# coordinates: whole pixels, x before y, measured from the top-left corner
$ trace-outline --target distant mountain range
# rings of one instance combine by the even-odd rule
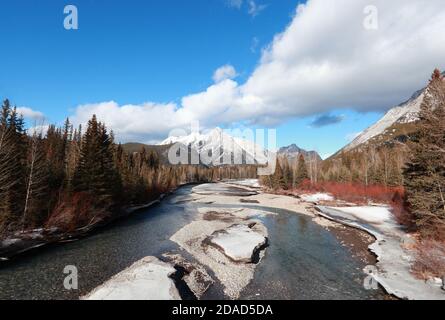
[[[153,150],[157,152],[161,159],[167,159],[169,146],[178,143],[188,147],[191,152],[195,152],[200,155],[211,150],[219,150],[220,154],[216,162],[224,158],[233,157],[232,150],[235,148],[242,151],[242,163],[266,164],[268,161],[268,152],[253,142],[239,138],[233,137],[220,128],[216,128],[206,133],[202,134],[198,133],[193,133],[189,135],[177,137],[170,137],[160,143],[156,146],[149,146],[137,143],[129,143],[124,145],[125,150],[132,152],[140,151],[143,147],[149,150]],[[351,151],[369,143],[380,144],[390,141],[404,140],[402,138],[414,131],[416,127],[415,123],[418,119],[421,105],[425,95],[426,87],[415,92],[410,99],[390,109],[381,119],[358,135],[354,140],[336,153],[330,159],[336,158],[340,153]],[[315,160],[322,161],[322,159],[316,151],[307,151],[298,147],[295,143],[279,149],[278,154],[291,160],[296,160],[302,154],[306,160]]]
[[[222,129],[220,128],[216,128],[205,134],[197,133],[193,133],[189,135],[176,137],[170,137],[160,143],[159,146],[166,146],[178,143],[190,148],[192,152],[195,152],[201,156],[212,152],[211,150],[219,153],[214,156],[214,163],[216,164],[223,163],[223,159],[234,159],[234,151],[238,154],[241,159],[241,164],[267,164],[268,161],[267,156],[268,152],[258,145],[251,141],[231,136]]]
[[[280,148],[278,152],[278,156],[283,156],[290,160],[296,160],[302,154],[307,162],[308,159],[309,160],[313,160],[322,161],[322,159],[319,154],[315,151],[307,151],[298,147],[296,144],[292,144],[292,145],[285,147]]]

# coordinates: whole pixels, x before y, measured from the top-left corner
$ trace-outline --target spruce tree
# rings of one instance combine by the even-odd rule
[[[283,171],[282,167],[279,160],[277,158],[277,161],[275,171],[271,178],[272,180],[272,188],[275,190],[286,189],[286,182]]]
[[[445,231],[445,112],[445,83],[443,78],[438,70],[436,70],[427,89],[423,103],[421,107],[420,120],[418,123],[418,130],[413,137],[410,145],[411,151],[411,155],[410,160],[404,171],[404,182],[408,204],[416,219],[416,223],[423,235],[427,237],[437,235],[438,230]]]
[[[300,154],[298,160],[295,179],[295,182],[297,186],[299,185],[306,180],[309,179],[309,176],[307,168],[303,154]]]
[[[79,162],[73,180],[73,187],[76,192],[86,192],[94,197],[95,206],[109,213],[115,209],[119,196],[121,184],[120,177],[115,167],[113,159],[113,142],[104,125],[98,122],[95,114],[88,123],[87,129],[83,137],[82,142]]]
[[[23,124],[20,118],[17,114],[16,108],[11,108],[9,101],[5,100],[2,107],[2,111],[0,117],[0,229],[4,231],[17,229],[19,225],[24,204],[25,186],[25,171],[26,143]]]

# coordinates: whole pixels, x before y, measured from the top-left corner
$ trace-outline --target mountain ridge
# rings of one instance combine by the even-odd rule
[[[354,140],[338,151],[335,155],[344,151],[349,151],[379,136],[387,134],[392,135],[387,130],[392,128],[393,133],[397,131],[397,129],[392,127],[397,125],[412,124],[419,120],[419,114],[421,105],[423,101],[427,87],[421,89],[414,92],[409,99],[388,110],[382,118],[359,134]],[[445,76],[445,72],[441,72],[443,76]]]
[[[318,152],[314,151],[308,151],[299,147],[294,143],[288,146],[282,147],[281,147],[278,152],[279,157],[280,156],[284,156],[289,160],[293,160],[297,159],[300,155],[301,154],[304,156],[305,160],[312,160],[314,159],[318,161],[322,161],[322,159]]]

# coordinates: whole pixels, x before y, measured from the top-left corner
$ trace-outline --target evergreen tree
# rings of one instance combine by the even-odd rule
[[[277,162],[274,174],[272,176],[272,188],[275,190],[286,189],[287,185],[286,186],[286,181],[283,172],[283,170],[280,164],[280,162],[277,158]]]
[[[424,236],[432,236],[436,235],[438,230],[445,231],[445,195],[445,83],[443,78],[438,70],[436,70],[427,89],[424,101],[421,107],[420,118],[418,126],[418,130],[412,139],[411,146],[411,158],[404,171],[404,184],[406,189],[407,199],[410,208],[415,216],[416,223]]]
[[[298,160],[297,167],[295,175],[295,182],[297,186],[299,185],[306,180],[309,179],[309,176],[307,168],[303,154],[300,154]]]
[[[95,114],[88,123],[87,129],[83,138],[82,143],[79,162],[74,176],[73,183],[74,190],[78,192],[87,192],[94,196],[96,206],[110,213],[115,208],[116,201],[119,197],[119,192],[121,185],[120,177],[114,166],[113,157],[113,142],[108,134],[104,125],[98,122]]]

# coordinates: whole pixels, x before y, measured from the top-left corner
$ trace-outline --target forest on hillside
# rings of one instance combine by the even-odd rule
[[[342,153],[333,158],[321,162],[308,160],[301,155],[297,160],[291,162],[285,158],[280,158],[274,176],[262,177],[261,181],[264,186],[275,191],[320,191],[332,193],[336,198],[354,202],[367,202],[372,201],[394,205],[394,213],[400,222],[412,230],[418,231],[425,238],[445,239],[445,79],[439,70],[435,70],[428,85],[415,130],[401,139],[393,139],[379,145],[368,143],[354,150]]]
[[[157,153],[143,148],[138,152],[127,152],[121,145],[114,142],[113,134],[94,115],[83,132],[83,127],[74,128],[68,118],[61,129],[51,124],[44,134],[38,130],[27,130],[23,117],[18,114],[16,108],[11,106],[9,100],[4,100],[0,116],[0,238],[37,228],[46,230],[55,229],[61,232],[71,232],[80,228],[90,227],[122,215],[127,208],[148,203],[183,184],[216,181],[223,179],[249,178],[256,177],[256,168],[251,166],[228,166],[215,168],[187,165],[172,166],[161,163]]]

